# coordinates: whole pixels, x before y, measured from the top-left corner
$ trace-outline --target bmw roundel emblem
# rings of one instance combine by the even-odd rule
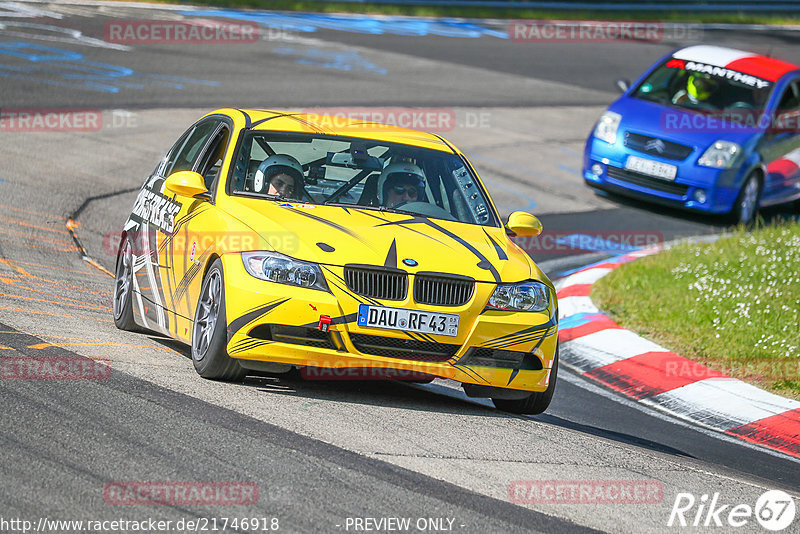
[[[413,259],[407,258],[402,260],[403,264],[410,267],[414,267],[418,265],[418,262]]]

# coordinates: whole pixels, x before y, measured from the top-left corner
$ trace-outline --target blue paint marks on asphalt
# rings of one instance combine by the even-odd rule
[[[567,166],[563,164],[556,164],[559,169],[564,171],[572,175],[579,175],[581,174],[579,170],[575,168]]]
[[[299,64],[316,66],[320,67],[353,72],[368,72],[386,75],[387,70],[378,67],[360,55],[357,51],[335,52],[320,50],[316,48],[306,49],[299,49],[288,47],[274,49],[273,52],[278,54],[299,57],[295,61]]]
[[[593,320],[603,317],[603,314],[581,312],[564,318],[559,320],[559,329],[562,330],[579,327],[589,323]]]
[[[568,155],[580,158],[581,159],[583,158],[583,154],[570,148],[561,145],[560,149],[562,152]]]
[[[25,42],[0,43],[0,55],[27,61],[30,64],[20,65],[0,64],[0,77],[21,79],[42,84],[107,93],[118,93],[121,88],[142,89],[146,86],[141,81],[156,83],[177,89],[182,89],[189,84],[218,86],[218,82],[137,72],[132,69],[117,65],[88,61],[79,53],[67,50]]]
[[[576,233],[557,238],[555,241],[560,244],[565,245],[573,249],[616,254],[632,252],[641,248],[611,240],[605,239],[592,235]]]
[[[426,19],[409,17],[375,16],[359,14],[349,15],[307,13],[289,13],[251,12],[228,9],[218,10],[184,10],[180,14],[196,17],[223,17],[242,21],[255,22],[265,27],[304,33],[313,33],[321,29],[343,31],[354,33],[378,35],[437,36],[463,38],[478,38],[486,36],[508,39],[507,31],[496,30],[455,18],[438,18]]]

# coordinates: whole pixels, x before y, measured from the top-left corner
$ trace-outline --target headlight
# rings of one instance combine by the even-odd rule
[[[328,291],[328,287],[321,270],[317,264],[301,261],[275,252],[261,251],[242,252],[242,260],[248,273],[257,278],[268,281],[295,286]]]
[[[547,286],[540,282],[532,281],[516,284],[506,284],[498,285],[488,302],[489,307],[505,310],[518,311],[540,312],[546,310],[549,305],[549,291]]]
[[[741,148],[738,144],[726,141],[719,140],[710,146],[698,160],[699,165],[715,168],[726,169],[731,167],[737,155],[741,152]]]
[[[617,132],[622,116],[616,112],[606,111],[601,116],[594,130],[594,136],[599,139],[607,142],[610,144],[615,144],[617,137]]]

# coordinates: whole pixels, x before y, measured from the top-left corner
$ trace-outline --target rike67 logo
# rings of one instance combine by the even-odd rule
[[[677,493],[667,524],[668,528],[675,526],[682,527],[722,527],[726,529],[743,527],[751,523],[753,518],[765,529],[771,531],[781,531],[792,525],[795,517],[796,507],[794,500],[790,495],[780,490],[771,490],[762,494],[757,500],[754,507],[747,504],[735,504],[725,503],[720,500],[720,493],[716,492],[712,495],[704,494],[697,499],[692,493]]]

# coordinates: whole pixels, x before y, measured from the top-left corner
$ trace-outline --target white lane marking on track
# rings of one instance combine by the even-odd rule
[[[0,22],[0,30],[3,30],[3,35],[16,37],[24,39],[31,39],[55,42],[73,43],[96,47],[125,51],[129,51],[133,48],[126,45],[111,43],[98,39],[86,36],[80,30],[49,25],[16,21]],[[41,32],[52,32],[52,34],[45,33],[41,33],[34,31],[9,31],[14,28],[21,28],[25,30],[38,30]]]
[[[0,17],[19,18],[37,18],[42,17],[58,19],[64,18],[61,14],[18,2],[0,2]]]

